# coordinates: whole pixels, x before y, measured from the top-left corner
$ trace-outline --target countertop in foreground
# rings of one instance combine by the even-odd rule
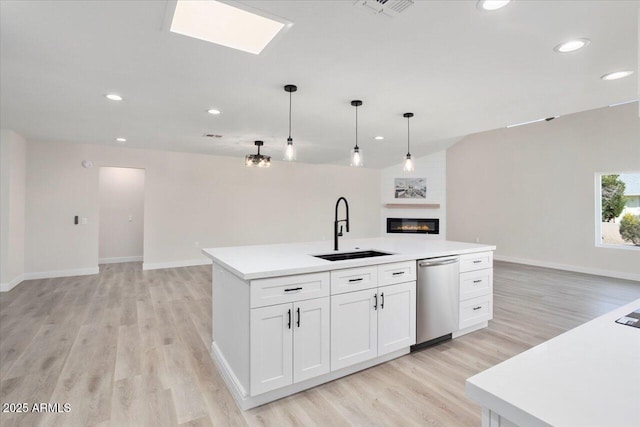
[[[640,329],[615,323],[615,320],[640,307],[640,299],[633,302],[575,328],[480,373],[468,379],[466,385],[467,395],[482,406],[491,410],[520,426],[597,426],[636,427],[640,425]]]
[[[414,238],[397,238],[340,239],[340,251],[333,251],[333,241],[327,241],[269,245],[223,247],[202,249],[202,253],[244,280],[308,273],[364,266],[435,257],[495,250],[495,246],[452,241],[422,240]],[[394,255],[339,261],[328,261],[312,255],[357,251],[355,250],[375,250],[392,253]]]

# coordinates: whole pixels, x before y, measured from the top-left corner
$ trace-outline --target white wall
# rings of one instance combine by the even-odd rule
[[[98,169],[102,166],[128,167],[145,169],[144,232],[144,255],[146,268],[204,262],[198,246],[207,247],[308,241],[326,239],[331,245],[335,202],[340,195],[349,199],[352,228],[347,238],[379,236],[380,172],[376,170],[338,166],[277,162],[269,169],[246,168],[240,158],[62,143],[39,143],[30,141],[28,145],[27,192],[27,233],[26,268],[34,277],[39,272],[71,271],[75,274],[95,272],[98,262]],[[73,226],[73,215],[88,217],[88,225]],[[94,168],[87,169],[81,167],[82,160],[93,160]]]
[[[100,203],[99,212],[99,263],[142,261],[143,254],[144,216],[144,187],[145,171],[141,169],[110,167],[99,167],[99,185]]]
[[[403,235],[404,236],[412,236],[417,239],[426,239],[445,240],[447,236],[446,203],[446,151],[441,151],[430,155],[414,159],[415,170],[409,173],[403,171],[403,164],[401,163],[381,170],[380,178],[381,216],[381,234],[386,236],[386,218],[390,217],[411,218],[440,218],[438,235],[425,234]],[[429,203],[440,204],[440,209],[424,208],[387,208],[383,205],[390,203],[402,203],[408,201],[404,199],[394,199],[394,179],[405,177],[426,178],[427,184],[427,199],[423,201],[412,200],[407,203]],[[388,234],[388,236],[398,236],[398,234]]]
[[[622,106],[594,110],[562,117],[550,122],[544,122],[508,129],[502,129],[468,136],[447,151],[448,237],[453,240],[474,242],[477,236],[483,242],[497,245],[496,258],[640,280],[640,251],[595,247],[596,216],[595,211],[595,173],[640,170],[640,121],[635,103]]]
[[[12,131],[2,129],[0,133],[0,291],[7,291],[22,281],[24,269],[25,221],[25,175],[26,153],[26,142],[23,137]]]

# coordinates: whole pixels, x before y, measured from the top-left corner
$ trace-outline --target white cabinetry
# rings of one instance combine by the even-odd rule
[[[259,304],[268,301],[293,301],[288,303],[252,308],[250,318],[250,373],[251,395],[254,396],[314,377],[328,373],[330,369],[330,306],[328,297],[315,298],[296,301],[295,300],[329,293],[329,273],[323,273],[253,281],[257,284],[252,290],[252,303]]]
[[[486,326],[486,322],[493,318],[493,252],[482,252],[480,253],[462,255],[460,258],[460,283],[459,324],[459,332],[453,336],[459,336],[465,333],[470,332],[482,326]]]
[[[416,300],[415,262],[411,262],[414,266],[412,271],[408,263],[401,263],[390,269],[390,265],[379,265],[377,273],[367,272],[366,286],[370,288],[353,292],[344,292],[344,286],[334,287],[333,275],[343,278],[353,277],[363,273],[360,269],[351,269],[332,272],[332,293],[340,293],[331,297],[331,370],[334,371],[408,347],[415,344]],[[373,277],[386,277],[386,282],[398,282],[400,274],[393,275],[393,272],[399,272],[410,281],[402,283],[378,287],[378,282],[370,279]],[[360,283],[358,287],[366,285]]]

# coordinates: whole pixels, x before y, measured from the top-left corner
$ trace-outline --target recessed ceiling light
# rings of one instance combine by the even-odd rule
[[[123,143],[127,141],[127,139],[122,137],[119,137],[115,139],[117,141],[115,142]]]
[[[633,74],[633,71],[629,70],[625,70],[621,71],[618,71],[605,74],[600,78],[603,80],[615,80],[627,77]]]
[[[210,109],[207,111],[209,114],[216,115],[220,115],[221,113],[221,111],[216,109]]]
[[[585,38],[581,38],[579,39],[569,40],[554,47],[554,51],[561,53],[566,53],[575,51],[585,47],[590,44],[590,40]]]
[[[110,100],[117,101],[122,101],[123,99],[120,95],[114,94],[107,94],[104,96]]]
[[[505,7],[512,0],[478,0],[477,5],[478,9],[486,11],[492,11]]]
[[[218,1],[211,0],[207,1],[200,1],[178,0],[176,6],[169,31],[209,42],[255,54],[259,54],[283,28],[291,25],[287,22],[269,18],[246,10]]]
[[[384,136],[375,136],[374,139],[377,140],[384,140]]]

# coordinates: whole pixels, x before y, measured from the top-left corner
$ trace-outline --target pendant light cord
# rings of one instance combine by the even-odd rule
[[[408,136],[408,153],[406,154],[410,155],[410,127],[409,120],[410,122],[410,117],[407,117]]]
[[[355,109],[356,111],[356,122],[355,135],[356,143],[355,147],[356,149],[360,148],[358,146],[358,107],[357,104]]]
[[[289,92],[290,96],[290,100],[289,115],[289,140],[291,140],[291,121],[292,103],[292,92]]]

